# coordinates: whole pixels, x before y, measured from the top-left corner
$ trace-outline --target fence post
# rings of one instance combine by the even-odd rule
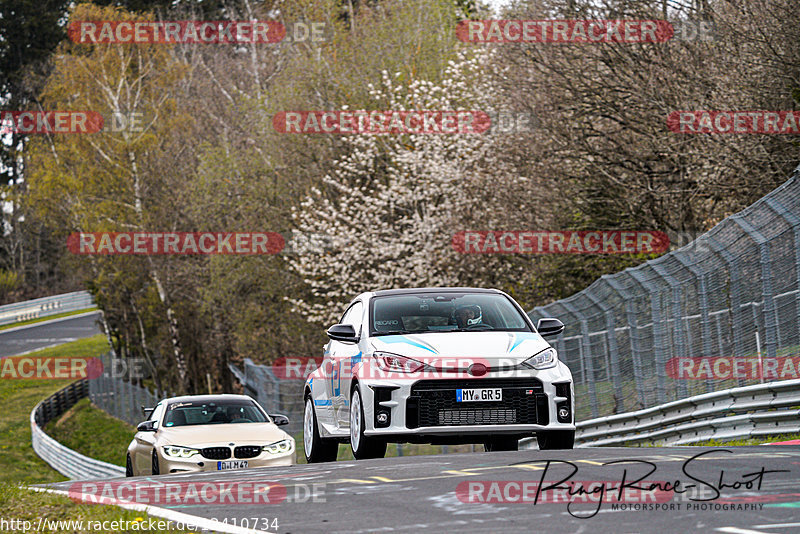
[[[587,322],[582,313],[575,308],[568,300],[563,300],[562,305],[579,320],[581,329],[580,349],[581,353],[581,361],[588,375],[588,379],[585,378],[588,388],[592,418],[598,418],[598,405],[595,381],[594,364],[590,348],[590,343]]]
[[[701,335],[702,355],[705,357],[712,357],[713,353],[711,337],[712,337],[709,310],[707,283],[707,273],[699,269],[696,262],[690,262],[679,252],[675,252],[676,259],[692,272],[698,281],[698,305],[701,317]],[[714,388],[712,379],[708,378],[705,382],[707,392],[712,392]],[[703,238],[699,238],[694,242],[699,245],[699,241]],[[720,352],[719,356],[724,356]],[[688,335],[689,329],[686,330]]]
[[[796,322],[793,329],[797,330],[800,329],[800,217],[783,206],[783,204],[774,198],[766,198],[766,204],[781,217],[789,223],[793,231],[794,251],[796,290],[795,300],[796,306]]]
[[[747,221],[743,219],[741,215],[737,214],[729,218],[741,227],[744,231],[759,247],[762,281],[762,295],[764,306],[762,313],[764,318],[764,333],[767,358],[775,358],[777,353],[777,314],[774,300],[773,283],[773,278],[771,270],[771,261],[769,251],[769,241]]]
[[[647,406],[641,360],[641,353],[639,343],[639,333],[633,297],[613,275],[604,275],[601,279],[605,281],[621,298],[625,305],[626,315],[629,331],[629,342],[631,349],[631,357],[633,365],[633,372],[634,380],[640,407],[643,408]]]
[[[744,327],[744,319],[740,301],[740,295],[738,289],[729,290],[730,306],[730,323],[733,340],[733,356],[744,356],[744,348],[742,338],[742,331]],[[721,256],[727,265],[730,279],[730,288],[736,288],[740,286],[741,282],[741,272],[738,258],[718,242],[711,234],[707,234],[706,236],[713,251]],[[739,386],[744,385],[744,380],[738,378],[737,382]]]
[[[125,418],[127,422],[131,424],[135,424],[134,419],[135,415],[134,413],[135,407],[134,386],[130,381],[126,382],[127,386],[127,404],[125,412],[126,416]]]
[[[614,414],[624,412],[623,392],[619,362],[619,352],[616,337],[616,326],[614,312],[607,304],[598,298],[590,291],[586,291],[585,294],[591,301],[603,311],[605,318],[608,352],[610,360],[610,370],[612,385],[613,383],[615,401],[614,406]]]
[[[651,315],[653,339],[653,348],[655,357],[656,391],[657,401],[660,405],[666,402],[666,387],[664,347],[664,326],[661,311],[661,305],[660,301],[661,295],[658,287],[651,281],[646,278],[639,268],[627,270],[631,275],[640,285],[644,289],[649,293],[651,305]]]
[[[684,327],[682,319],[683,315],[681,307],[682,294],[681,285],[673,276],[669,274],[664,266],[659,261],[655,261],[650,264],[653,269],[667,284],[671,289],[672,301],[671,299],[673,320],[673,335],[669,337],[672,341],[671,346],[675,347],[673,354],[680,358],[686,357],[686,345],[684,341]],[[677,398],[683,398],[688,396],[686,381],[674,378],[677,388]],[[664,373],[666,376],[666,359],[662,355],[664,368]],[[676,251],[675,256],[679,255]]]

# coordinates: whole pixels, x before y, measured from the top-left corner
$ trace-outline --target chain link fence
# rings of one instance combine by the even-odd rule
[[[241,369],[232,364],[228,365],[231,371],[244,388],[244,393],[256,399],[263,408],[269,413],[279,413],[288,416],[290,422],[285,428],[286,432],[293,435],[302,432],[303,412],[304,408],[303,399],[303,379],[295,380],[279,379],[275,374],[270,366],[255,364],[251,359],[245,358]]]
[[[566,330],[554,343],[562,360],[571,368],[575,380],[578,420],[637,410],[699,394],[768,381],[800,378],[800,293],[798,283],[800,264],[800,166],[787,182],[743,211],[729,217],[688,245],[637,267],[600,278],[588,288],[568,298],[532,309],[531,318],[555,317],[565,322]]]
[[[99,376],[88,380],[88,394],[92,403],[109,414],[134,426],[146,419],[142,411],[142,407],[153,408],[161,399],[170,396],[166,394],[160,396],[152,393],[147,388],[138,386],[129,381],[124,380],[126,374],[120,372],[121,376],[114,376],[118,373],[107,372],[116,368],[112,353],[108,353],[99,357],[106,372]]]

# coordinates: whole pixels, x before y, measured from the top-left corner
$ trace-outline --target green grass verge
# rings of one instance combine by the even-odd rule
[[[56,314],[8,324],[0,326],[0,331],[7,329],[28,325],[60,318],[84,313],[97,310],[97,306],[84,309]]]
[[[692,444],[687,444],[687,446],[702,446],[717,447],[740,446],[760,445],[769,443],[794,440],[800,439],[800,434],[778,434],[773,436],[757,438],[747,438],[727,440],[716,440],[716,439],[700,441]]]
[[[0,504],[3,520],[28,521],[37,526],[40,517],[50,520],[121,521],[149,520],[148,516],[139,512],[130,512],[117,507],[75,503],[65,496],[36,492],[19,486],[24,485],[56,482],[68,480],[38,457],[32,449],[29,419],[31,411],[38,402],[69,384],[70,380],[18,380],[2,379],[0,383],[0,399],[4,412],[0,422]],[[96,336],[36,352],[30,356],[93,357],[109,350],[104,336]],[[90,530],[87,525],[82,529],[60,527],[62,528],[42,528],[41,532],[100,532],[103,530]],[[117,530],[114,532],[142,532],[136,528],[128,530]],[[106,430],[98,430],[97,439],[105,439],[102,435]],[[148,532],[174,532],[178,531],[151,530]],[[124,446],[121,452],[124,456]]]

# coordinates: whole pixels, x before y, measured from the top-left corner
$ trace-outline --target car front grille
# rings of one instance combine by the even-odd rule
[[[220,460],[228,459],[231,455],[231,451],[229,447],[208,447],[200,450],[201,455],[207,459]]]
[[[258,456],[262,450],[262,446],[237,446],[234,450],[234,454],[236,458],[244,459],[245,458],[252,458]]]
[[[412,386],[406,409],[406,424],[408,428],[448,426],[483,425],[536,424],[546,425],[549,421],[548,400],[540,380],[532,378],[511,379],[439,380],[420,381]],[[499,402],[476,402],[460,403],[456,401],[456,388],[502,388],[503,400]]]

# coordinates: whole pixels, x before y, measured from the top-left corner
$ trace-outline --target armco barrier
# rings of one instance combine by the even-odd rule
[[[30,420],[33,450],[48,464],[62,474],[74,480],[80,480],[124,476],[126,470],[122,467],[104,462],[84,456],[64,446],[45,433],[42,428],[47,422],[60,415],[71,407],[79,400],[87,396],[89,388],[88,380],[84,379],[73,383],[40,402],[33,410],[30,415]]]
[[[643,444],[682,445],[710,439],[721,440],[741,438],[755,438],[787,433],[800,433],[800,380],[788,380],[730,389],[696,396],[638,411],[593,419],[577,423],[576,446],[639,445]],[[524,446],[531,446],[533,439],[526,439],[520,443]]]
[[[87,291],[74,292],[0,306],[0,325],[5,325],[37,318],[89,308],[95,305],[91,296]]]

